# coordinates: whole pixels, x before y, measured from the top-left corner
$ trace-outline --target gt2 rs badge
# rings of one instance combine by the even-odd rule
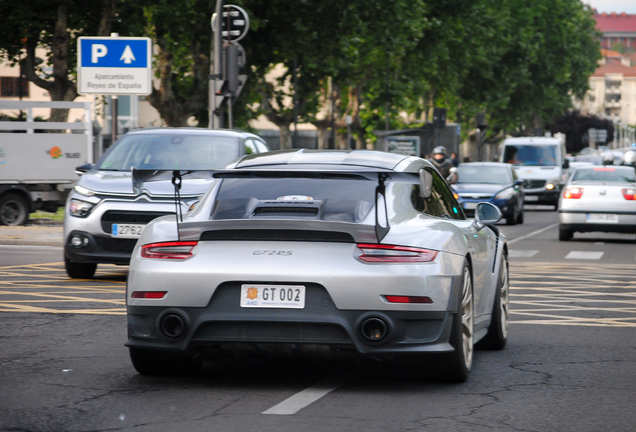
[[[253,251],[253,255],[272,255],[287,256],[291,256],[293,252],[291,251],[283,251],[263,250]]]

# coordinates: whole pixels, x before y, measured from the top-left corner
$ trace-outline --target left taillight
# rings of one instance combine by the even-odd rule
[[[430,250],[418,248],[401,246],[377,244],[358,244],[357,246],[362,252],[358,259],[366,262],[387,263],[413,263],[430,262],[434,260],[438,252]]]
[[[193,256],[192,250],[199,242],[188,241],[190,242],[165,242],[148,244],[141,247],[141,256],[145,258],[164,259],[186,259]]]

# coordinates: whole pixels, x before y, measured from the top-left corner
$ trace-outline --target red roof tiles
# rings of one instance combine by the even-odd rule
[[[616,73],[621,73],[625,77],[636,77],[636,68],[624,65],[616,62],[602,64],[592,75],[592,77],[603,77],[607,74]]]

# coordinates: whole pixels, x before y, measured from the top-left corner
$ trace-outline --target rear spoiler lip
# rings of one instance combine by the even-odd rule
[[[209,231],[232,230],[282,230],[290,231],[297,230],[306,230],[330,232],[343,232],[351,235],[356,243],[374,243],[378,242],[374,225],[359,223],[354,223],[327,221],[280,219],[267,220],[257,219],[228,219],[226,220],[217,220],[185,222],[179,225],[180,238],[184,241],[199,241],[203,232]]]

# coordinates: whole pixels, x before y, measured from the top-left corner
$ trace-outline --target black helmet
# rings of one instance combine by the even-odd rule
[[[443,146],[438,146],[434,148],[433,153],[434,154],[441,154],[445,156],[446,156],[446,148]]]

